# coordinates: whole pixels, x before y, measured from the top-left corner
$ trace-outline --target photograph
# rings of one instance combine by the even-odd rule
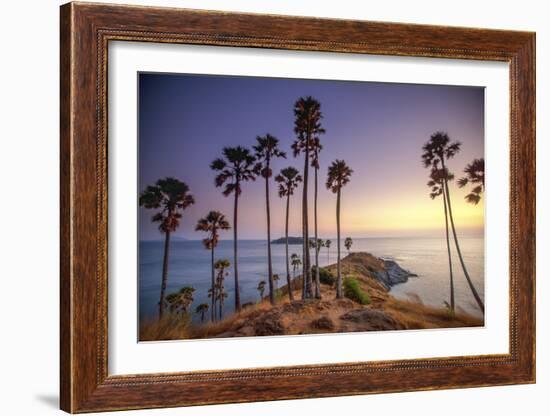
[[[138,208],[139,212],[138,287],[139,341],[153,341],[449,328],[484,327],[484,148],[485,92],[484,87],[351,81],[140,72],[138,76]]]

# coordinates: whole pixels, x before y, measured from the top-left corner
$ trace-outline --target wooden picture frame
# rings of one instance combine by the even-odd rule
[[[524,32],[247,14],[100,4],[70,3],[61,7],[61,376],[61,408],[68,412],[84,412],[352,395],[375,393],[530,383],[535,383],[535,33]],[[510,274],[509,354],[352,363],[198,372],[130,375],[109,375],[107,368],[107,211],[107,64],[109,43],[114,40],[284,49],[508,62],[510,70]]]

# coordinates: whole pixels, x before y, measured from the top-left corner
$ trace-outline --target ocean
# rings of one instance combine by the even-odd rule
[[[406,299],[412,296],[418,296],[424,304],[441,307],[444,301],[449,301],[449,278],[447,253],[445,239],[432,237],[392,237],[390,238],[357,238],[353,240],[352,252],[369,252],[376,256],[395,260],[402,267],[419,276],[411,278],[405,283],[393,287],[390,292],[396,297]],[[210,259],[210,251],[204,248],[201,241],[173,241],[170,247],[167,294],[178,290],[184,286],[192,286],[196,289],[192,309],[201,303],[210,303],[207,294],[211,282]],[[141,241],[139,245],[139,308],[140,320],[154,317],[158,314],[163,253],[163,241]],[[241,303],[254,302],[259,301],[259,294],[256,288],[260,280],[267,280],[267,242],[263,240],[240,240],[239,245],[239,281],[241,289]],[[463,237],[459,240],[466,267],[482,299],[484,298],[484,237]],[[455,251],[453,250],[453,266],[455,281],[455,301],[457,307],[477,316],[481,315],[468,286]],[[285,244],[272,244],[273,273],[280,276],[279,286],[286,284]],[[226,258],[233,262],[233,242],[229,240],[220,241],[216,249],[216,259]],[[230,275],[226,277],[225,286],[229,296],[224,303],[225,314],[231,313],[234,308],[233,276],[230,269]],[[332,238],[332,245],[329,252],[325,247],[321,249],[319,260],[321,266],[336,262],[336,239]],[[296,253],[301,257],[301,245],[289,245],[289,254]],[[342,258],[347,254],[342,242]],[[314,254],[312,249],[312,262],[314,262]]]

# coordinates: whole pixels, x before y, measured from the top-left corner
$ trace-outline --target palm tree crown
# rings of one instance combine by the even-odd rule
[[[317,100],[310,96],[300,98],[295,104],[294,110],[295,118],[295,125],[294,130],[297,136],[297,140],[293,143],[292,148],[295,156],[307,150],[313,150],[320,135],[325,133],[324,129],[321,125],[321,120],[323,117],[320,104]]]
[[[187,313],[188,310],[194,299],[193,295],[195,291],[194,287],[186,286],[177,291],[166,296],[166,301],[169,306],[171,312],[176,313]]]
[[[352,238],[351,237],[347,237],[344,242],[344,245],[346,249],[349,252],[352,246],[353,242]]]
[[[444,180],[450,181],[454,180],[454,176],[447,168],[443,169],[438,167],[439,163],[434,161],[434,165],[430,173],[430,179],[426,185],[431,188],[430,197],[431,199],[435,199],[436,197],[441,196],[444,192]]]
[[[485,174],[484,157],[479,159],[474,159],[472,163],[468,164],[464,170],[466,176],[459,179],[458,182],[458,186],[462,188],[463,187],[470,183],[475,186],[474,187],[469,194],[467,194],[465,198],[467,202],[476,205],[480,202],[481,198],[481,194],[484,190],[485,184]]]
[[[255,159],[249,149],[239,146],[235,147],[225,147],[222,151],[224,158],[215,159],[211,164],[211,169],[221,172],[215,177],[215,184],[217,188],[225,185],[223,192],[224,196],[228,196],[235,191],[239,196],[242,191],[240,183],[246,181],[255,180],[254,165]]]
[[[198,220],[195,230],[209,233],[207,238],[203,239],[203,243],[206,249],[211,249],[217,246],[219,241],[219,237],[218,230],[230,230],[230,225],[226,218],[224,214],[218,211],[210,211],[207,216]]]
[[[272,171],[270,167],[270,161],[274,158],[279,157],[286,158],[286,153],[280,150],[278,146],[280,140],[269,134],[264,135],[266,136],[257,136],[256,140],[257,144],[253,146],[255,153],[255,157],[257,162],[254,168],[256,174],[260,175],[264,178],[268,178],[272,176]]]
[[[326,184],[327,189],[331,190],[333,193],[337,193],[341,188],[349,182],[353,171],[343,160],[336,160],[329,166],[328,170],[328,174]]]
[[[182,215],[180,211],[195,203],[193,196],[189,192],[189,187],[183,182],[171,177],[166,178],[157,180],[156,185],[150,185],[140,194],[139,201],[139,205],[147,209],[161,209],[152,218],[152,222],[159,222],[159,230],[166,233],[175,231],[179,225]]]
[[[293,167],[288,167],[281,170],[279,174],[275,177],[275,181],[279,183],[279,195],[281,198],[287,196],[291,196],[294,194],[294,190],[298,187],[300,182],[302,182],[302,176],[300,175],[298,170]]]
[[[461,143],[457,141],[451,142],[451,141],[447,133],[441,132],[440,131],[431,135],[430,139],[423,147],[422,160],[425,168],[434,167],[440,162],[444,168],[444,161],[452,158],[460,151]]]

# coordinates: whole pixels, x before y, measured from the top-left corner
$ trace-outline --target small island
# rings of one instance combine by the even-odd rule
[[[301,245],[303,241],[302,237],[293,236],[289,236],[288,239],[288,244],[291,245]],[[286,237],[282,237],[271,241],[271,244],[286,244]],[[314,239],[310,237],[310,241],[314,241]]]

